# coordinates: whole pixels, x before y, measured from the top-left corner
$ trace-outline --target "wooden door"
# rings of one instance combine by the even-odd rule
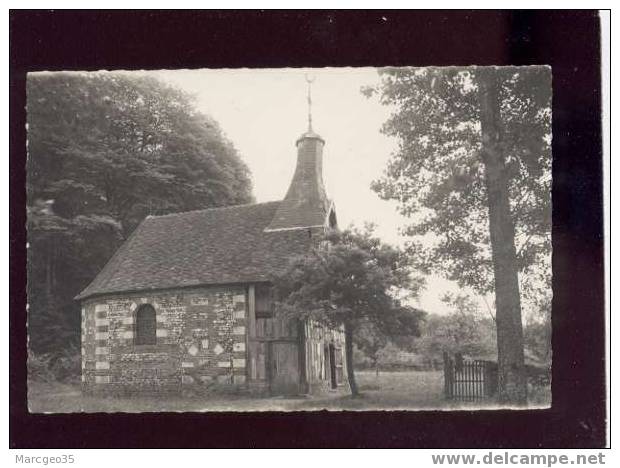
[[[269,347],[270,379],[270,389],[272,394],[277,395],[294,395],[299,393],[299,365],[298,348],[297,343],[289,342],[271,342]]]
[[[332,389],[337,388],[337,378],[336,361],[336,357],[335,348],[333,344],[329,344],[329,355],[330,377],[330,385]]]

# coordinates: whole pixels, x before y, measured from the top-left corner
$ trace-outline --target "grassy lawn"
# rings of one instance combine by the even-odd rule
[[[384,410],[475,409],[474,405],[464,405],[458,406],[443,399],[443,379],[442,372],[382,372],[378,378],[373,372],[357,371],[356,375],[362,396],[353,399],[350,395],[333,394],[292,398],[277,397],[263,398],[253,398],[246,396],[232,396],[214,395],[198,397],[95,397],[82,395],[79,385],[72,385],[57,383],[29,382],[28,400],[30,411],[34,413],[101,412],[195,412],[218,411],[308,411],[325,409],[330,410]]]

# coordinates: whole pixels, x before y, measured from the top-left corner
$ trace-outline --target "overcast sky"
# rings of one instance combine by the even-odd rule
[[[371,182],[381,175],[391,154],[396,148],[397,142],[381,133],[380,128],[391,110],[379,104],[376,98],[368,99],[359,92],[362,86],[376,84],[379,78],[375,68],[324,68],[320,69],[208,70],[157,71],[148,73],[196,95],[198,108],[218,121],[227,137],[231,140],[250,169],[253,177],[254,192],[257,202],[282,199],[290,183],[296,163],[295,141],[307,128],[306,73],[315,79],[312,89],[313,129],[325,139],[323,174],[329,197],[335,201],[339,225],[344,228],[351,223],[360,226],[367,221],[377,223],[377,234],[388,243],[402,245],[405,239],[398,235],[398,229],[409,221],[397,212],[395,202],[382,201],[370,187]],[[431,312],[444,312],[444,307],[438,298],[446,291],[456,288],[441,278],[430,278],[427,289],[422,295],[419,306]]]

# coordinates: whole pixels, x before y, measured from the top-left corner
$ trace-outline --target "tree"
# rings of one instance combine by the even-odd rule
[[[467,356],[480,359],[487,359],[497,348],[495,328],[494,321],[481,313],[477,304],[470,296],[462,293],[456,294],[447,293],[440,299],[449,307],[450,313],[446,315],[430,314],[424,324],[420,339],[416,341],[415,350],[424,356],[426,360],[435,363],[440,362],[444,351],[453,354],[460,353]]]
[[[374,326],[371,323],[360,326],[354,340],[357,347],[362,353],[370,359],[371,363],[375,370],[377,377],[379,374],[379,367],[382,351],[388,343],[388,337]]]
[[[372,185],[382,198],[399,200],[401,212],[414,221],[404,232],[413,238],[408,248],[420,269],[442,273],[448,278],[481,294],[495,293],[499,374],[499,396],[501,402],[521,404],[526,403],[526,389],[521,311],[522,295],[518,285],[539,280],[538,271],[549,269],[551,213],[550,196],[551,88],[549,67],[471,67],[465,68],[390,69],[383,71],[381,85],[364,90],[369,94],[379,91],[383,104],[394,106],[394,111],[382,131],[399,139],[399,149],[389,163],[384,177]]]
[[[411,275],[409,259],[401,251],[380,241],[372,232],[372,228],[368,227],[364,231],[350,230],[329,233],[323,242],[311,249],[307,255],[291,259],[288,266],[272,278],[277,301],[276,309],[279,314],[303,320],[311,318],[332,327],[343,326],[346,341],[345,348],[348,381],[353,395],[359,394],[355,378],[353,358],[353,342],[357,333],[371,325],[375,331],[389,336],[399,334],[419,335],[419,323],[425,314],[404,304],[406,300],[417,295],[422,285],[420,279]]]
[[[539,364],[543,365],[550,369],[552,356],[551,339],[552,330],[551,323],[551,294],[543,295],[538,305],[537,314],[531,314],[524,328],[524,336],[525,348],[533,359]]]
[[[196,110],[191,96],[152,78],[128,73],[37,73],[28,75],[27,90],[28,150],[27,173],[28,219],[29,345],[36,352],[58,351],[63,347],[79,345],[79,306],[72,298],[90,282],[122,242],[147,215],[251,202],[252,198],[249,171],[230,142],[224,138],[216,122]]]

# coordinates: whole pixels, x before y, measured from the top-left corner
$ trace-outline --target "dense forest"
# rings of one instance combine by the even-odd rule
[[[73,299],[95,276],[123,241],[147,215],[253,202],[250,173],[231,142],[227,140],[215,120],[197,110],[192,96],[155,79],[134,74],[102,73],[45,73],[29,74],[27,84],[28,156],[27,162],[28,298],[29,349],[33,354],[79,354],[80,305]]]

